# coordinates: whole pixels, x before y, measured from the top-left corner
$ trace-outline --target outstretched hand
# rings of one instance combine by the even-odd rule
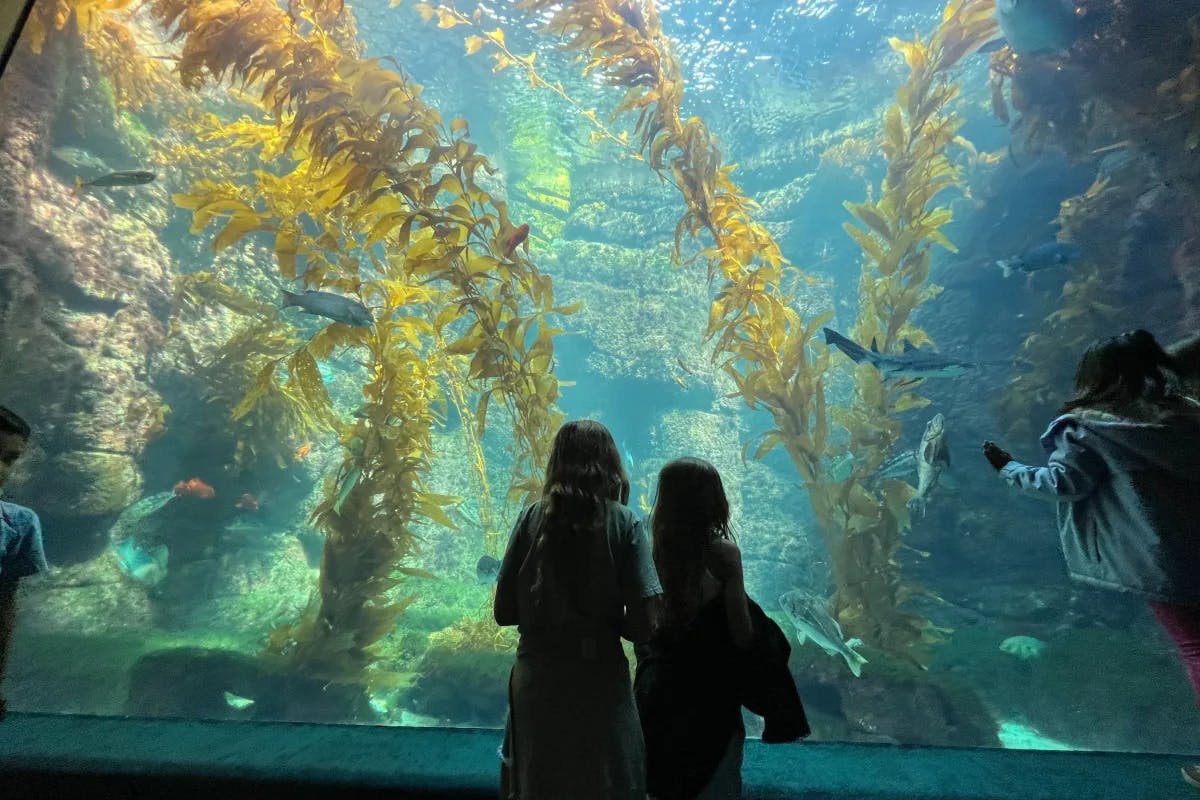
[[[992,441],[984,441],[982,449],[985,457],[994,469],[999,470],[1001,469],[1013,460],[1012,455]]]

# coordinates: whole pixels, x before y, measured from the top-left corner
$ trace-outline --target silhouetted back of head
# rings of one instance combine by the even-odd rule
[[[0,406],[0,434],[5,434],[16,435],[23,439],[28,439],[31,435],[31,429],[28,423],[14,412],[4,406]]]
[[[1148,331],[1138,329],[1092,345],[1084,354],[1077,369],[1075,384],[1076,396],[1062,407],[1064,413],[1083,408],[1091,408],[1114,412],[1118,412],[1138,402],[1160,403],[1171,395],[1171,379],[1176,370],[1174,360]]]
[[[669,622],[674,625],[686,624],[695,614],[699,606],[706,548],[713,538],[729,538],[729,505],[719,472],[708,462],[697,458],[687,457],[674,460],[665,465],[660,472],[651,520],[654,562],[664,589]]]
[[[556,435],[548,462],[545,481],[543,485],[543,498],[548,504],[547,513],[552,516],[562,512],[593,510],[606,499],[622,501],[628,482],[623,469],[617,445],[606,427],[594,420],[579,420],[566,422]]]

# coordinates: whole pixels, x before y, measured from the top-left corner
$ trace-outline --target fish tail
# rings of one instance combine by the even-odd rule
[[[868,663],[867,659],[855,651],[850,651],[852,656],[851,658],[846,661],[852,673],[856,678],[861,677],[862,669],[863,665]]]

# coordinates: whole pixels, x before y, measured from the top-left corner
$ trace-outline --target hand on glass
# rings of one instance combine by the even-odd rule
[[[983,453],[985,457],[992,466],[997,471],[1001,469],[1013,460],[1012,455],[995,443],[990,441],[983,442]]]

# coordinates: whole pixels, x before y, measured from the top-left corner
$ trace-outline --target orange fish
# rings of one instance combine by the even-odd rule
[[[504,256],[511,256],[515,249],[526,241],[530,232],[530,227],[527,222],[517,228],[513,233],[505,242]]]
[[[311,444],[305,443],[298,448],[295,455],[295,461],[302,461],[311,451]]]
[[[173,491],[175,496],[182,496],[186,495],[203,499],[210,499],[214,498],[216,494],[213,488],[197,478],[194,477],[185,482],[181,481],[175,485]]]
[[[234,507],[243,511],[256,512],[259,510],[259,501],[255,496],[249,493],[244,493]]]

